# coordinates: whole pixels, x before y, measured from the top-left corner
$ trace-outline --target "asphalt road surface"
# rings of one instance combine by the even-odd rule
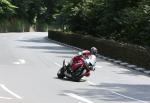
[[[78,51],[71,48],[60,45],[53,41],[47,38],[48,32],[42,33],[32,32],[30,33],[0,33],[0,103],[150,103],[150,77],[144,74],[137,71],[131,70],[126,68],[98,58],[97,61],[97,67],[95,71],[90,74],[92,75],[88,78],[82,78],[87,81],[81,82],[76,82],[65,80],[61,80],[57,78],[56,74],[58,70],[62,64],[63,59],[70,60],[72,56],[77,55]]]

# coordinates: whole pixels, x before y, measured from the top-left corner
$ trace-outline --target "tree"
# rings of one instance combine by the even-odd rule
[[[9,0],[0,0],[0,19],[7,18],[13,15],[14,13],[15,15],[15,10],[17,7],[12,4]]]
[[[58,5],[60,4],[62,6],[58,6],[58,12],[56,14],[56,22],[60,22],[58,23],[61,24],[62,28],[67,27],[70,31],[77,32],[83,34],[90,34],[94,36],[99,37],[116,40],[122,42],[126,42],[143,45],[149,45],[150,47],[150,19],[149,21],[150,15],[150,1],[148,0],[57,0]]]
[[[40,22],[46,23],[50,22],[52,19],[52,17],[54,10],[53,11],[55,2],[54,0],[13,0],[13,4],[17,6],[19,9],[16,10],[17,14],[18,17],[21,18],[26,19],[32,24],[36,23],[38,21],[42,21]]]

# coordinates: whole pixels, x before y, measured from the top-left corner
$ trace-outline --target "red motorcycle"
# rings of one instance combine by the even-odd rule
[[[63,65],[59,70],[57,74],[58,78],[62,79],[65,78],[65,77],[74,81],[78,81],[77,82],[81,80],[82,77],[87,76],[85,77],[90,76],[90,71],[94,71],[95,69],[95,68],[92,63],[93,62],[88,61],[87,63],[87,61],[83,59],[74,71],[73,69],[73,65],[76,65],[76,63],[73,63],[66,65],[65,60],[63,61]]]

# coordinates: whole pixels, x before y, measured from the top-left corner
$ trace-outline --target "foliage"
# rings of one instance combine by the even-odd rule
[[[67,27],[67,30],[80,33],[83,34],[90,34],[94,36],[103,38],[116,40],[122,42],[131,43],[135,44],[142,45],[150,46],[150,1],[148,0],[79,0],[75,1],[71,0],[63,0],[64,2],[61,1],[60,5],[64,4],[59,8],[59,12],[57,12],[56,21],[60,23],[61,26],[64,30],[64,26]]]
[[[18,17],[24,19],[28,20],[28,22],[32,24],[36,23],[37,19],[39,19],[41,15],[45,13],[46,9],[42,1],[43,0],[15,0],[13,1],[14,5],[16,5],[19,9],[16,10],[17,14]]]
[[[9,0],[0,0],[0,19],[7,18],[10,16],[11,16],[15,13],[15,9],[18,8],[12,4]]]
[[[28,32],[30,27],[30,25],[27,21],[16,18],[16,20],[14,17],[13,19],[8,21],[7,19],[0,22],[0,32]]]

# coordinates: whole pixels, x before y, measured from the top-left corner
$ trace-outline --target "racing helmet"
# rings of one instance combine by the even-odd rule
[[[91,50],[91,54],[96,55],[97,53],[97,48],[96,47],[92,47]]]

